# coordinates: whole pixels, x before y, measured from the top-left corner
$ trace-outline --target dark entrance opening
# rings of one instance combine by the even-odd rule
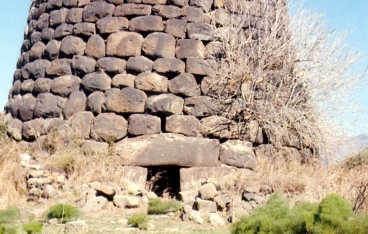
[[[162,197],[164,194],[168,194],[171,198],[179,199],[180,185],[180,172],[179,174],[180,167],[174,166],[158,166],[154,167],[147,167],[148,171],[147,180],[147,184],[150,190],[156,193],[157,195]]]

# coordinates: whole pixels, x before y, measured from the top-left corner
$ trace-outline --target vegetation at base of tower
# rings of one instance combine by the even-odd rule
[[[150,219],[146,214],[136,214],[129,218],[128,219],[128,224],[133,226],[134,227],[138,227],[140,229],[145,230],[147,229],[147,225]]]
[[[26,231],[27,234],[31,234],[42,233],[43,227],[43,223],[37,222],[32,222],[24,224],[23,225],[23,230]]]
[[[65,223],[70,221],[80,216],[81,215],[81,211],[75,207],[67,204],[57,204],[50,207],[46,214],[46,218],[49,220],[54,218],[58,219],[58,222],[61,223]]]
[[[163,214],[171,212],[175,212],[181,209],[182,209],[183,205],[182,203],[175,200],[172,200],[164,201],[160,198],[153,198],[155,199],[150,199],[149,202],[148,213],[151,214]]]
[[[343,139],[337,136],[345,130],[341,128],[344,114],[351,113],[359,106],[348,95],[359,89],[362,80],[367,77],[367,71],[359,73],[354,70],[364,58],[362,54],[344,44],[347,33],[338,33],[329,29],[322,16],[297,6],[293,7],[282,0],[260,1],[253,2],[238,0],[225,2],[224,11],[212,12],[210,17],[213,25],[208,30],[216,43],[215,47],[207,57],[217,62],[215,73],[208,95],[213,96],[218,99],[223,107],[223,115],[229,115],[232,106],[241,105],[240,110],[233,116],[226,116],[239,123],[239,138],[250,128],[250,121],[256,121],[259,126],[255,143],[271,144],[273,148],[271,155],[287,156],[280,153],[282,146],[294,147],[302,154],[301,162],[315,162],[315,158],[322,156],[333,156],[334,151]],[[249,9],[249,4],[253,4],[253,8],[262,16],[262,20],[257,21]]]
[[[279,234],[306,233],[317,234],[321,233],[328,234],[354,234],[362,234],[368,232],[368,213],[358,214],[354,214],[351,206],[349,202],[337,194],[328,194],[319,204],[313,203],[297,203],[294,207],[290,208],[289,200],[280,193],[274,193],[269,199],[267,204],[258,208],[248,217],[242,217],[241,221],[235,223],[232,227],[232,234],[253,234],[270,233]]]

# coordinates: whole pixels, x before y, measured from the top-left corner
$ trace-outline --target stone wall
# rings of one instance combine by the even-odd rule
[[[24,39],[6,109],[9,121],[8,134],[17,140],[32,141],[46,134],[52,126],[71,125],[78,137],[99,142],[115,142],[115,151],[123,160],[125,165],[147,166],[170,165],[189,167],[215,167],[222,163],[233,166],[254,168],[255,164],[255,152],[265,153],[270,146],[263,139],[262,131],[255,121],[248,123],[247,128],[240,126],[231,119],[242,106],[239,100],[234,100],[226,105],[207,94],[214,64],[209,55],[215,46],[215,38],[208,30],[211,14],[222,11],[224,0],[41,0],[37,0],[32,3]],[[254,20],[262,20],[258,1],[247,1],[249,11],[254,13]],[[291,144],[286,144],[285,151],[299,151]],[[253,145],[261,146],[254,150]]]

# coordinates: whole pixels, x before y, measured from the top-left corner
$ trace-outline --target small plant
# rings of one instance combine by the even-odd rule
[[[27,223],[23,225],[24,232],[25,230],[27,234],[29,234],[42,233],[43,225],[43,223],[37,222],[29,222],[31,223]]]
[[[15,220],[20,218],[20,210],[16,207],[8,207],[8,208],[4,210],[0,210],[0,224],[9,223],[11,223],[15,221]]]
[[[128,219],[128,224],[132,225],[134,227],[138,227],[139,229],[146,230],[148,222],[151,219],[145,214],[138,214],[133,216]]]
[[[151,214],[163,214],[180,210],[182,207],[182,203],[174,200],[165,201],[165,202],[160,199],[160,198],[150,199],[149,204],[148,213]]]
[[[76,208],[70,205],[64,204],[57,204],[51,207],[50,207],[46,215],[48,220],[49,219],[57,218],[60,223],[65,223],[74,218],[76,218],[80,216],[81,214],[81,212]]]

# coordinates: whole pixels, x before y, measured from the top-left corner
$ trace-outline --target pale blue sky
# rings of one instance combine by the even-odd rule
[[[23,38],[23,34],[27,21],[28,12],[31,0],[7,0],[0,3],[0,63],[0,111],[7,102],[8,93],[11,86],[13,77]],[[306,0],[304,6],[325,14],[325,18],[329,23],[331,28],[341,31],[346,30],[352,33],[347,37],[347,43],[354,45],[356,49],[363,52],[368,56],[368,0]],[[368,113],[368,89],[355,94],[361,99],[366,110]],[[368,133],[364,130],[358,127],[351,127],[352,131],[357,134],[362,133]],[[358,119],[358,123],[368,124],[368,119]],[[292,0],[297,3],[300,0]]]

